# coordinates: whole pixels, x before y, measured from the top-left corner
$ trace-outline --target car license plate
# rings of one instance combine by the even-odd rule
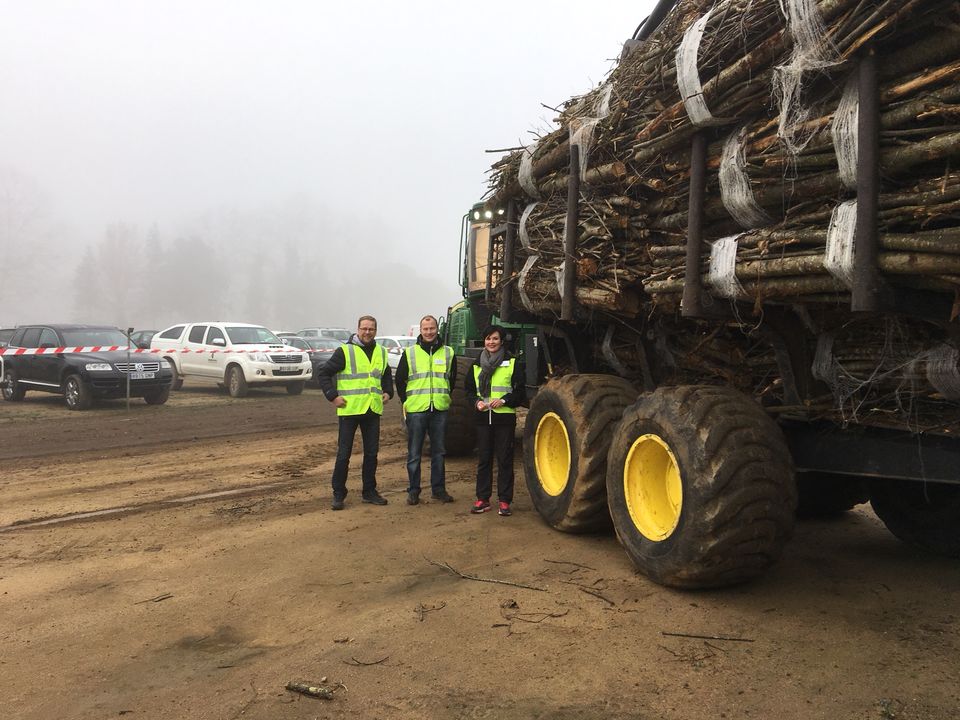
[[[155,373],[153,372],[131,372],[128,377],[132,380],[136,380],[155,379]]]
[[[301,370],[299,368],[295,369],[274,369],[274,376],[283,375],[297,375],[301,374]]]

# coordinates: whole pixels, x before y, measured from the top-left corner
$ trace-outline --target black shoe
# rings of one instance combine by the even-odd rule
[[[345,506],[345,503],[343,498],[334,497],[332,502],[331,509],[335,511],[343,510]]]
[[[362,502],[377,505],[387,505],[388,501],[384,498],[376,491],[362,494]]]
[[[431,495],[432,499],[436,500],[443,503],[450,503],[454,502],[454,498],[445,490],[442,490]]]
[[[407,505],[414,506],[420,503],[420,491],[409,491],[407,495]]]

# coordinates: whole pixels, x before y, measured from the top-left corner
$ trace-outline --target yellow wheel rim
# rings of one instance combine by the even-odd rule
[[[542,417],[537,427],[534,440],[534,458],[538,481],[548,495],[559,496],[567,486],[571,463],[571,454],[569,436],[562,420],[556,413],[550,412]]]
[[[663,439],[653,434],[645,434],[636,439],[629,450],[624,465],[624,489],[628,513],[639,532],[652,541],[662,541],[669,537],[677,527],[682,507],[682,485],[678,463],[672,451]]]

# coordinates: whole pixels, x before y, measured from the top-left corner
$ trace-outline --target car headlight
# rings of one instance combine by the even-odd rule
[[[267,354],[263,352],[252,352],[248,354],[249,359],[253,362],[271,362]]]
[[[108,363],[87,363],[84,368],[88,371],[111,371],[113,370],[112,366]]]

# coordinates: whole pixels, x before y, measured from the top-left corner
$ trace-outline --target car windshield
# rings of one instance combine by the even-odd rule
[[[341,342],[345,343],[349,341],[351,336],[350,331],[346,330],[327,330],[323,333],[332,337]]]
[[[225,328],[232,345],[255,344],[282,344],[281,342],[273,332],[263,327],[244,327],[235,326]]]
[[[404,337],[402,338],[398,338],[397,341],[401,347],[408,347],[413,345],[416,339],[412,337]]]
[[[316,350],[335,350],[342,344],[336,340],[325,338],[310,338],[307,342],[309,343],[310,347]]]
[[[120,346],[127,347],[130,343],[126,335],[117,328],[81,328],[81,329],[62,330],[63,339],[65,347],[97,346]]]

